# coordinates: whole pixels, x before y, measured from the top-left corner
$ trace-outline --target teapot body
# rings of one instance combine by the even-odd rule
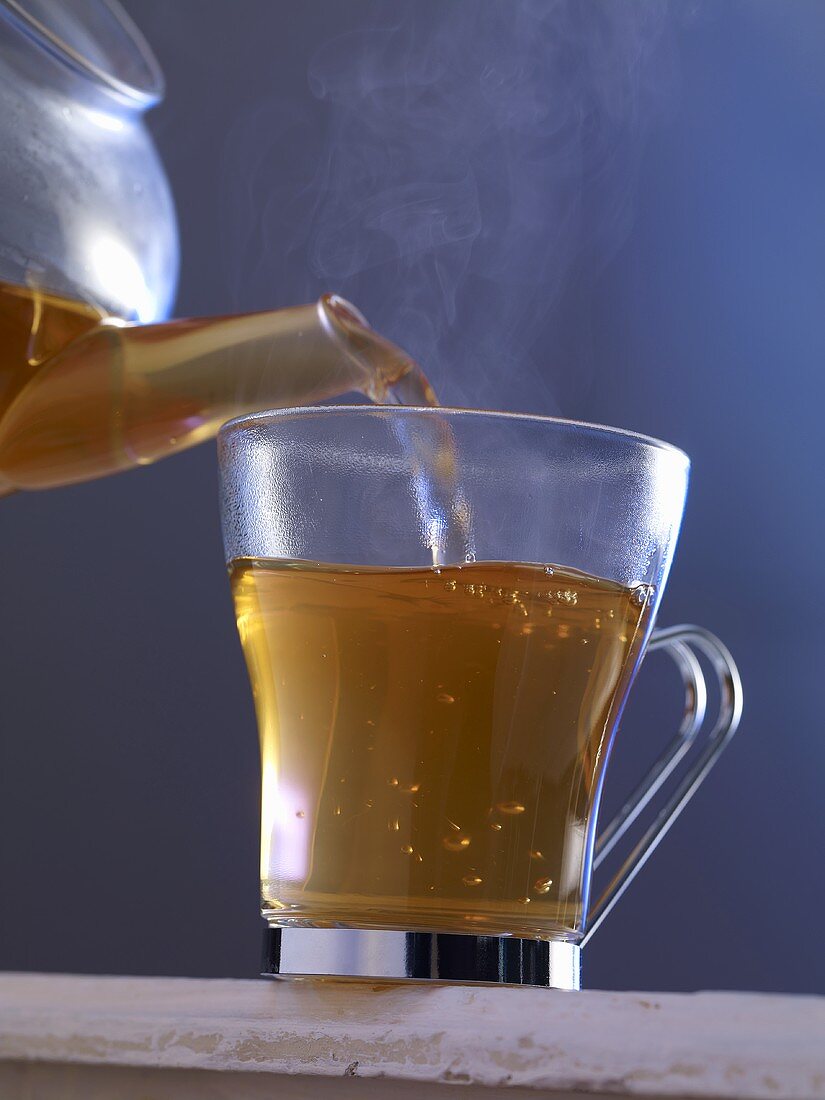
[[[329,399],[357,391],[377,402],[404,401],[419,405],[437,401],[422,371],[402,351],[372,331],[356,309],[332,295],[315,304],[247,315],[168,321],[177,279],[178,241],[174,209],[164,171],[142,119],[144,111],[162,98],[163,80],[153,54],[116,0],[0,0],[0,493],[70,484],[145,464],[213,437],[222,423],[244,413]]]
[[[0,275],[2,282],[41,288],[90,303],[106,313],[143,322],[165,319],[172,307],[178,272],[178,236],[174,207],[163,167],[143,120],[143,112],[163,96],[162,76],[147,44],[116,3],[87,0],[68,11],[40,0],[0,0]]]

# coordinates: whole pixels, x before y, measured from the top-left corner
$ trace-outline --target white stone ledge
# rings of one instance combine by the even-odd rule
[[[564,993],[527,989],[281,983],[260,981],[161,979],[0,974],[0,1097],[96,1099],[231,1097],[235,1099],[387,1095],[389,1084],[399,1098],[443,1096],[448,1084],[463,1083],[462,1097],[495,1100],[516,1086],[558,1100],[571,1094],[661,1097],[772,1098],[825,1099],[825,998],[723,993],[694,994]]]

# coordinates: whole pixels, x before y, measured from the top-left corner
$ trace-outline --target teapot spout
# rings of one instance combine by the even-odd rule
[[[363,381],[357,389],[376,404],[397,404],[425,406],[438,406],[438,399],[428,379],[420,367],[408,354],[373,330],[364,316],[357,308],[338,295],[325,295],[318,301],[318,309],[323,312],[325,321],[344,353],[351,359],[353,368],[361,373]]]
[[[213,437],[223,422],[237,416],[270,408],[304,405],[357,392],[378,403],[438,404],[424,373],[407,354],[373,331],[359,312],[342,298],[327,296],[314,304],[248,315],[183,320],[151,325],[128,325],[110,319],[88,331],[48,359],[0,417],[0,478],[8,488],[45,488],[94,478],[155,460]]]

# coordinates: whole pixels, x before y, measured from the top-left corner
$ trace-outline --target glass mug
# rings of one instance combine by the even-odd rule
[[[262,752],[262,910],[268,926],[264,967],[269,975],[499,981],[578,988],[580,947],[628,884],[708,771],[739,722],[742,689],[729,653],[713,636],[695,626],[652,631],[673,555],[686,495],[690,460],[673,446],[632,433],[561,420],[468,410],[350,406],[294,409],[243,417],[224,426],[219,437],[223,531],[239,630],[254,692]],[[624,703],[644,652],[658,646],[674,657],[686,687],[682,726],[613,822],[596,838],[596,823],[606,764]],[[590,904],[590,876],[687,753],[704,723],[706,688],[695,650],[705,654],[719,678],[719,713],[705,746],[595,905]]]

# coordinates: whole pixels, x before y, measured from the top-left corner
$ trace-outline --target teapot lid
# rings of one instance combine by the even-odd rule
[[[75,0],[71,5],[57,4],[52,0],[0,0],[0,15],[10,19],[28,36],[53,55],[106,87],[109,91],[139,107],[146,108],[160,101],[164,93],[164,79],[159,64],[146,40],[117,0]]]

